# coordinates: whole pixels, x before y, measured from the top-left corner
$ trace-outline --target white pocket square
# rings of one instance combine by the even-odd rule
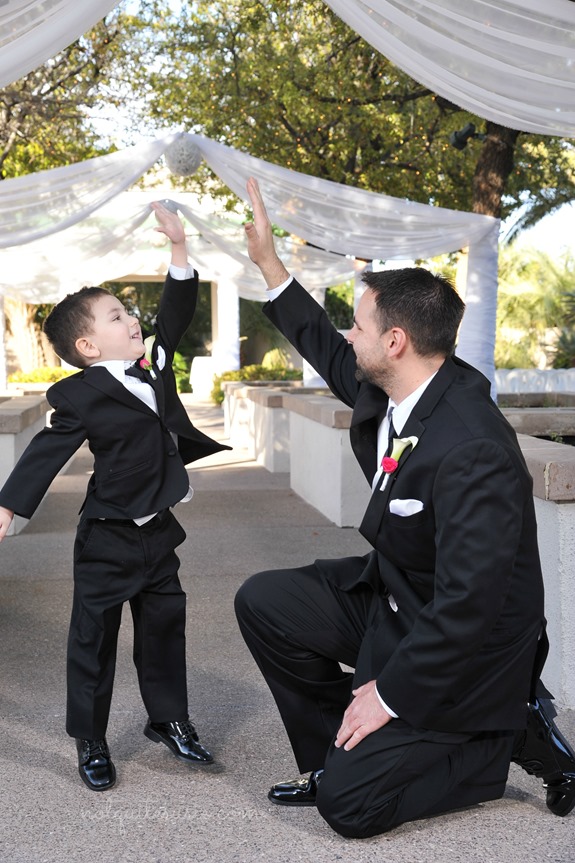
[[[415,499],[395,499],[390,501],[389,506],[391,513],[401,516],[410,516],[422,511],[424,507],[423,502]]]

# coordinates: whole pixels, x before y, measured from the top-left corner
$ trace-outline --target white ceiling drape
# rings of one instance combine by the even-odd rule
[[[25,292],[37,302],[62,291],[63,271],[42,245],[50,235],[60,232],[49,244],[79,267],[90,258],[94,267],[126,254],[127,244],[148,214],[145,209],[120,222],[117,209],[105,205],[125,190],[171,147],[187,148],[205,159],[217,175],[243,199],[248,175],[258,176],[272,218],[286,230],[330,252],[372,259],[427,257],[469,246],[466,310],[458,352],[494,380],[493,354],[497,284],[497,219],[418,204],[347,187],[287,170],[199,136],[178,135],[78,164],[0,183],[0,280],[0,292]],[[332,9],[368,42],[421,83],[475,114],[521,131],[570,137],[575,135],[575,3],[563,0],[424,0],[325,0]],[[0,86],[19,78],[74,40],[118,4],[107,0],[0,0]],[[196,212],[187,213],[210,246],[220,248],[227,229],[207,222],[200,228]],[[253,273],[228,244],[228,255],[250,283]],[[7,280],[9,258],[16,259],[24,279]],[[76,257],[81,249],[87,257]]]
[[[567,0],[418,0],[325,0],[335,13],[377,50],[419,82],[464,109],[501,125],[527,132],[564,137],[575,137],[575,3]]]
[[[66,294],[89,284],[98,284],[127,276],[164,278],[169,256],[160,249],[166,244],[165,238],[153,229],[157,223],[149,205],[152,201],[169,199],[176,206],[187,222],[187,245],[190,258],[204,280],[233,281],[240,296],[251,300],[265,301],[265,287],[258,269],[248,258],[243,228],[239,219],[232,221],[207,212],[194,195],[163,188],[147,191],[125,191],[90,217],[58,234],[0,252],[1,289],[4,294],[29,303],[56,302]],[[315,292],[334,284],[339,284],[353,276],[358,265],[353,259],[331,254],[286,237],[278,239],[278,251],[292,273]]]
[[[84,34],[118,4],[117,0],[54,0],[1,0],[0,5],[0,87],[4,87],[29,73]]]
[[[350,187],[284,168],[199,135],[179,133],[109,155],[63,167],[3,181],[0,185],[0,248],[26,244],[82,221],[127,188],[164,154],[171,165],[176,151],[178,164],[191,165],[195,171],[203,158],[222,181],[241,198],[246,200],[246,180],[252,175],[258,178],[271,216],[278,225],[308,242],[332,252],[369,259],[399,259],[428,257],[479,243],[500,225],[498,220],[486,216],[426,205]]]
[[[478,243],[499,226],[499,220],[486,216],[427,205],[351,187],[291,170],[268,162],[199,135],[186,135],[189,146],[196,147],[217,176],[242,199],[246,200],[246,182],[251,175],[257,177],[270,215],[278,225],[309,242],[333,252],[371,259],[402,259],[430,257]]]
[[[179,135],[173,135],[107,155],[62,167],[5,180],[0,183],[0,249],[31,242],[62,230],[81,221],[127,188],[138,179],[160,158],[172,141],[176,140]]]
[[[173,173],[193,172],[204,157],[212,169],[239,197],[246,199],[245,183],[251,174],[258,178],[272,219],[282,228],[325,251],[324,268],[329,260],[341,262],[341,256],[386,260],[427,257],[469,246],[471,250],[467,282],[473,289],[473,302],[469,307],[470,329],[460,338],[460,354],[493,378],[493,353],[497,283],[497,243],[499,219],[425,205],[357,189],[295,172],[197,135],[179,133],[127,151],[0,183],[0,236],[5,249],[0,251],[0,293],[19,292],[36,302],[51,301],[55,292],[68,291],[69,279],[64,288],[61,264],[45,251],[57,249],[60,257],[74,261],[83,283],[97,281],[86,269],[101,267],[104,255],[118,254],[147,213],[144,207],[124,217],[116,205],[102,206],[130,186],[138,173],[146,170],[149,162],[163,153]],[[237,248],[229,251],[229,228],[199,221],[197,214],[189,207],[189,219],[211,244],[221,249],[226,239],[230,256],[237,260]],[[261,276],[248,267],[247,278],[260,292]],[[22,277],[8,278],[15,261],[21,263]],[[64,229],[76,224],[78,230],[70,235]],[[306,281],[308,270],[298,270]],[[243,231],[237,228],[243,243]]]

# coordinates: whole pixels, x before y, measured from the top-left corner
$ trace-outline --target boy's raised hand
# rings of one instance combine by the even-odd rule
[[[170,210],[160,201],[151,202],[151,207],[154,211],[158,224],[154,230],[164,233],[170,240],[174,244],[185,243],[185,231],[181,220],[178,215]]]
[[[260,269],[269,289],[276,287],[288,278],[289,274],[279,258],[275,249],[272,228],[257,181],[253,177],[248,180],[246,188],[251,202],[254,217],[253,222],[244,224],[247,239],[248,253],[250,258]]]
[[[170,210],[159,201],[150,203],[159,224],[154,230],[164,233],[171,242],[171,263],[176,266],[183,268],[187,267],[188,263],[185,230],[182,222],[178,215]]]

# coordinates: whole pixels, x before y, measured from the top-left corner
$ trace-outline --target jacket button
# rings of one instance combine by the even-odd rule
[[[177,454],[177,450],[173,449],[170,449],[167,454],[169,455],[167,456],[174,456]]]

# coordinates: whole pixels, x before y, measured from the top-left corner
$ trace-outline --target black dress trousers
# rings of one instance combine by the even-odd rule
[[[448,733],[413,727],[399,717],[365,738],[350,751],[332,745],[354,688],[378,677],[382,653],[400,640],[398,616],[391,610],[387,597],[368,584],[360,584],[350,590],[339,589],[315,564],[298,569],[269,571],[252,576],[240,589],[236,597],[236,612],[241,632],[276,701],[301,773],[325,768],[318,790],[317,804],[320,814],[341,835],[358,838],[380,834],[403,822],[502,797],[507,779],[514,736],[510,731],[479,733]],[[342,668],[341,664],[355,668],[354,674]]]
[[[170,511],[166,510],[139,528],[133,521],[84,519],[79,523],[74,550],[74,595],[68,643],[67,672],[67,733],[76,738],[99,739],[105,736],[114,680],[117,644],[123,604],[130,603],[134,627],[133,655],[143,701],[152,722],[179,721],[188,718],[185,643],[185,620],[186,598],[178,577],[179,561],[174,549],[185,540],[185,532]]]

